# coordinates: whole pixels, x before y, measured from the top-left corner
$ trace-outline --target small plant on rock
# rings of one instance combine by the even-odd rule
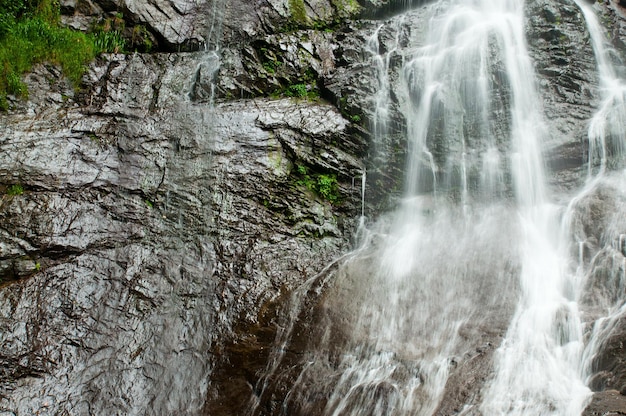
[[[289,8],[294,20],[301,24],[306,23],[307,19],[306,9],[305,4],[303,0],[289,0]]]
[[[297,163],[296,168],[297,175],[299,178],[296,182],[297,187],[298,186],[304,187],[310,191],[315,193],[323,199],[335,204],[339,201],[339,192],[337,178],[335,174],[316,174],[310,175],[308,167]]]
[[[24,190],[22,185],[20,184],[16,184],[9,186],[9,187],[6,192],[8,194],[6,195],[14,196],[23,194]]]
[[[322,174],[317,177],[317,189],[319,194],[325,199],[332,203],[336,203],[338,201],[339,197],[337,180],[335,175],[330,175]]]
[[[300,98],[307,97],[307,86],[304,84],[293,84],[295,85],[290,85],[285,92],[285,95],[289,97],[296,97]]]

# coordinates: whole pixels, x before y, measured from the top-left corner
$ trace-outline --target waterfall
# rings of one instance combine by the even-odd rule
[[[625,92],[592,11],[586,4],[579,4],[589,25],[600,73],[602,101],[589,126],[589,182],[568,204],[550,199],[541,147],[549,135],[525,38],[524,2],[508,0],[443,0],[420,8],[421,21],[428,21],[428,30],[417,30],[406,49],[398,47],[402,18],[378,27],[366,43],[379,79],[371,128],[377,144],[388,134],[392,89],[405,122],[408,150],[403,197],[396,210],[359,229],[360,245],[335,272],[317,306],[289,312],[293,320],[304,314],[315,315],[315,328],[300,364],[291,384],[280,414],[371,415],[418,415],[449,414],[445,402],[453,389],[459,398],[454,411],[460,414],[553,415],[579,415],[590,400],[594,356],[623,313],[623,297],[592,306],[604,312],[590,313],[589,286],[595,263],[610,262],[614,270],[611,279],[621,292],[626,285],[623,231],[616,220],[606,226],[607,244],[590,260],[591,239],[577,228],[586,198],[602,186],[623,189],[624,174],[608,175],[624,162]],[[456,372],[460,366],[481,366],[471,380],[459,380]],[[392,81],[389,76],[392,54],[402,62],[399,79]],[[390,47],[381,48],[379,36],[386,28],[397,34]],[[298,335],[290,322],[288,335],[281,331],[281,351],[288,349],[287,339]],[[280,379],[276,361],[270,374]]]
[[[599,90],[601,101],[589,124],[588,137],[589,142],[588,181],[585,187],[570,206],[575,206],[577,202],[605,187],[613,188],[616,195],[623,195],[622,190],[626,184],[625,158],[626,142],[626,85],[615,64],[623,65],[617,53],[607,44],[605,34],[592,7],[583,1],[575,0],[585,18],[592,42],[596,58],[600,80]],[[601,311],[588,325],[592,328],[582,361],[582,371],[588,384],[593,384],[594,372],[594,361],[604,345],[609,339],[620,320],[624,318],[626,311],[626,298],[623,294],[626,283],[626,265],[623,230],[619,221],[612,221],[604,233],[604,248],[590,261],[600,265],[608,263],[605,287],[609,289],[600,294],[592,292],[594,306]],[[583,264],[578,268],[577,273],[581,281],[590,285],[597,272],[591,267],[587,267]],[[579,243],[584,248],[587,239],[577,235]],[[623,206],[618,206],[615,210],[618,216]]]
[[[597,62],[600,81],[600,87],[601,103],[590,123],[588,135],[589,143],[589,176],[592,177],[594,167],[599,164],[599,177],[607,170],[607,164],[614,164],[609,168],[616,168],[615,164],[623,164],[626,148],[626,143],[624,139],[626,135],[626,86],[620,77],[613,63],[613,59],[618,59],[614,50],[606,45],[604,32],[600,25],[596,16],[590,6],[582,1],[576,0],[577,4],[581,9],[585,18],[592,42]]]
[[[461,199],[467,198],[467,184],[475,182],[473,192],[491,198],[497,197],[494,192],[509,185],[516,201],[509,213],[517,219],[514,225],[518,232],[515,255],[519,258],[519,301],[504,340],[495,357],[495,375],[485,391],[481,411],[485,414],[573,414],[581,410],[589,392],[577,370],[583,345],[577,304],[565,294],[570,276],[565,272],[566,259],[561,248],[558,210],[546,197],[541,144],[545,132],[531,64],[525,44],[523,2],[474,1],[442,6],[443,14],[434,16],[426,53],[420,54],[406,67],[409,74],[408,90],[419,90],[418,99],[411,99],[409,133],[412,146],[408,182],[408,194],[418,194],[424,190],[420,174],[430,167],[433,172],[433,193],[450,183],[459,183]],[[508,148],[498,145],[504,138],[490,130],[487,122],[494,103],[493,91],[499,87],[508,104]],[[456,154],[447,149],[438,155],[436,146],[443,140],[447,141]],[[413,207],[403,214],[400,227],[406,227],[407,218],[418,212]],[[501,169],[508,169],[512,184],[501,184]],[[482,167],[482,171],[480,181],[467,176]],[[394,265],[411,256],[408,252],[393,260]],[[440,137],[433,137],[433,129],[441,129]],[[494,67],[501,71],[496,78],[493,73]],[[494,78],[502,83],[494,89]],[[433,165],[433,153],[440,162]],[[498,161],[504,161],[504,166],[498,167]]]

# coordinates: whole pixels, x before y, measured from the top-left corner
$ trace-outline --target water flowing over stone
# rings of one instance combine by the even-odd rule
[[[595,343],[584,335],[590,321],[583,319],[585,283],[577,253],[572,259],[572,209],[583,196],[576,196],[569,205],[549,196],[544,153],[550,132],[543,115],[538,82],[526,44],[524,3],[510,1],[441,2],[425,7],[429,30],[408,41],[411,48],[396,50],[404,16],[388,24],[397,32],[391,48],[380,53],[379,39],[384,24],[374,31],[367,44],[379,76],[373,123],[374,138],[388,134],[386,114],[390,114],[389,87],[393,89],[406,124],[408,151],[404,196],[397,211],[362,230],[361,245],[340,268],[317,307],[295,313],[317,315],[315,335],[305,351],[305,356],[279,414],[361,415],[366,414],[448,414],[451,408],[445,401],[447,388],[464,387],[454,412],[466,414],[555,415],[581,414],[591,396],[585,368],[585,351]],[[607,112],[620,115],[619,99],[608,98],[613,102],[590,121],[590,166],[594,165],[595,146],[604,146],[603,130],[616,128],[611,156],[600,152],[614,164],[621,154],[618,144],[624,140],[619,120],[607,120]],[[400,54],[403,62],[399,80],[391,87],[389,62],[392,54]],[[470,369],[476,360],[493,369],[491,374],[470,373]],[[474,377],[475,386],[469,387],[458,380],[454,371]],[[267,377],[281,384],[275,363]]]
[[[591,330],[581,364],[586,383],[597,391],[613,389],[623,390],[623,379],[616,375],[613,382],[608,381],[609,375],[620,371],[614,360],[614,344],[622,329],[626,299],[623,294],[624,272],[626,264],[622,249],[624,220],[618,212],[623,212],[623,189],[625,184],[624,169],[624,150],[626,135],[626,86],[623,69],[624,64],[616,50],[606,43],[604,32],[594,11],[587,3],[576,1],[585,17],[593,44],[600,78],[600,104],[589,125],[589,143],[588,176],[586,187],[572,203],[573,217],[591,200],[611,190],[607,204],[615,212],[606,219],[602,235],[594,237],[580,228],[580,222],[571,223],[571,230],[581,251],[577,273],[585,286],[586,292],[581,302],[589,307],[590,313],[589,325]],[[589,408],[601,406],[607,395],[597,394]],[[613,398],[615,402],[624,404],[623,399]],[[589,251],[590,241],[598,241]],[[592,256],[587,265],[585,261],[586,256]]]

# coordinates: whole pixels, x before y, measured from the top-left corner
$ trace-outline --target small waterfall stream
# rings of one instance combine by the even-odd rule
[[[593,45],[599,72],[601,102],[590,123],[588,132],[589,144],[588,179],[586,186],[572,203],[573,204],[607,185],[614,189],[615,194],[624,197],[623,190],[626,186],[625,156],[626,152],[626,84],[624,80],[623,65],[615,51],[607,44],[604,32],[591,6],[581,0],[575,0],[584,15]],[[582,282],[593,284],[595,271],[593,265],[602,264],[603,256],[608,258],[612,266],[606,280],[606,288],[599,296],[596,290],[593,296],[595,309],[600,311],[588,324],[593,328],[582,358],[582,373],[587,384],[594,384],[594,361],[601,348],[609,339],[620,320],[624,318],[626,311],[626,297],[623,292],[626,285],[626,264],[624,242],[623,217],[610,222],[604,234],[603,249],[586,265],[582,258],[576,272]],[[576,237],[582,251],[588,240],[578,230]],[[617,206],[614,215],[622,217],[623,204]]]
[[[624,188],[623,158],[626,133],[626,89],[615,68],[594,14],[587,4],[577,1],[589,26],[600,74],[602,101],[589,126],[589,176],[586,187],[567,204],[550,198],[542,151],[547,132],[531,60],[526,46],[524,2],[509,0],[443,0],[423,8],[429,22],[425,38],[413,41],[415,47],[397,50],[398,40],[379,55],[379,26],[367,43],[380,80],[372,129],[378,140],[387,133],[390,98],[389,62],[391,54],[402,54],[401,89],[395,92],[407,126],[408,155],[404,195],[397,210],[360,230],[361,246],[347,256],[315,308],[290,314],[293,320],[305,313],[316,315],[316,329],[306,350],[288,393],[280,414],[371,415],[447,415],[443,401],[451,382],[461,386],[456,413],[470,415],[580,415],[590,398],[595,354],[624,312],[624,296],[605,296],[605,303],[589,301],[589,281],[593,279],[594,267],[610,249],[619,254],[610,258],[621,293],[626,283],[623,219],[611,220],[593,259],[589,259],[590,238],[580,231],[581,204],[600,187]],[[482,365],[465,384],[454,379],[457,368]],[[280,351],[289,349],[282,332]],[[277,373],[278,363],[272,363],[271,374]]]
[[[589,139],[589,175],[592,176],[595,168],[599,165],[598,177],[602,176],[605,172],[609,168],[623,167],[623,159],[626,149],[626,143],[624,139],[626,135],[626,87],[614,63],[614,59],[618,59],[616,53],[606,44],[604,31],[599,24],[598,19],[591,7],[583,1],[576,0],[584,15],[591,38],[597,62],[600,81],[600,87],[601,103],[590,123],[588,135]],[[608,168],[607,164],[614,164]]]

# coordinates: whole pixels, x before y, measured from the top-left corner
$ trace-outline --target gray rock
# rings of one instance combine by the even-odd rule
[[[622,395],[618,392],[613,390],[609,390],[604,392],[595,394],[592,401],[582,414],[581,416],[618,416],[626,414],[626,397]]]
[[[360,174],[362,165],[350,151],[361,147],[346,135],[348,123],[332,106],[304,101],[280,100],[236,101],[217,105],[193,103],[189,97],[197,69],[207,62],[204,54],[111,56],[92,68],[86,90],[80,94],[86,107],[57,101],[49,108],[52,93],[41,89],[20,112],[2,116],[0,183],[20,183],[25,190],[21,195],[3,196],[0,207],[3,225],[0,240],[3,287],[0,291],[0,334],[1,408],[17,412],[140,414],[197,413],[203,407],[215,352],[239,320],[254,322],[262,305],[325,265],[320,259],[332,259],[346,249],[358,208],[360,190],[352,186],[352,177]],[[336,174],[341,202],[335,206],[299,182],[293,170],[296,162],[308,166],[312,174]]]
[[[191,2],[176,0],[115,0],[117,7],[125,13],[132,22],[145,24],[153,33],[158,33],[170,49],[175,49],[180,46],[197,49],[199,45],[211,43],[210,34],[216,21],[206,17],[211,16],[210,11],[212,7],[219,7],[221,0],[202,0]]]
[[[537,0],[527,4],[527,20],[529,48],[539,79],[540,90],[543,100],[543,109],[547,118],[548,140],[546,144],[547,164],[551,171],[551,182],[555,187],[566,190],[579,186],[585,175],[583,169],[587,144],[587,125],[599,100],[596,64],[588,33],[580,28],[586,27],[582,14],[572,0],[558,4],[550,1]]]

